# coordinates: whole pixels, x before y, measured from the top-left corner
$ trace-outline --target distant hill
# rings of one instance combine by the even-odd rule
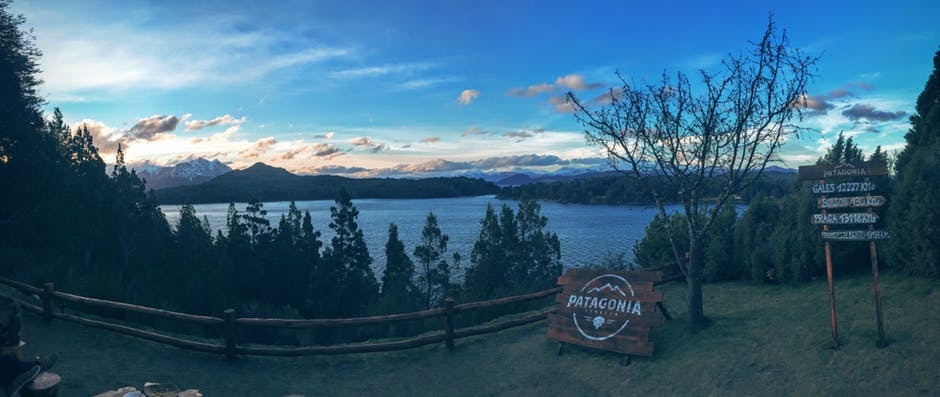
[[[623,175],[615,171],[593,171],[574,174],[531,174],[517,173],[493,182],[500,187],[515,186],[519,186],[534,183],[548,183],[583,179],[592,178],[618,176]]]
[[[140,177],[145,178],[147,189],[161,189],[178,186],[191,185],[199,184],[205,182],[225,173],[232,172],[231,168],[217,160],[207,160],[202,158],[198,158],[190,161],[179,163],[173,166],[167,167],[158,166],[147,164],[132,166]]]
[[[201,184],[155,190],[154,194],[159,204],[244,202],[254,198],[264,201],[311,200],[334,199],[341,188],[345,188],[353,198],[435,198],[473,196],[495,194],[498,190],[497,186],[484,180],[462,177],[444,177],[420,179],[365,178],[361,179],[324,175],[295,175],[282,168],[274,167],[261,163],[257,163],[248,168],[229,172]]]
[[[505,179],[497,183],[502,186],[496,197],[502,199],[519,199],[523,197],[565,203],[618,205],[629,204],[653,204],[653,198],[647,190],[633,178],[617,172],[610,171],[589,173],[575,176],[548,176],[541,178],[534,178],[524,175]],[[794,170],[777,167],[767,167],[761,179],[740,193],[740,199],[746,202],[759,195],[780,197],[789,191],[789,187],[797,178]],[[662,183],[660,195],[667,202],[674,202],[678,199],[676,193],[665,188],[665,181],[656,182],[660,177],[650,176],[652,183]],[[717,186],[706,187],[706,196],[717,193]]]

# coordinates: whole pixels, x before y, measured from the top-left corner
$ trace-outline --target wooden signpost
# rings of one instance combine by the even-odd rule
[[[848,164],[803,166],[799,168],[799,179],[819,180],[812,187],[812,193],[820,195],[816,205],[822,210],[821,214],[812,214],[811,223],[824,225],[821,235],[825,245],[825,254],[830,303],[830,315],[832,334],[832,346],[837,349],[839,345],[836,316],[831,253],[831,242],[869,241],[874,283],[876,318],[879,338],[876,344],[879,348],[887,345],[885,338],[878,272],[877,254],[875,241],[891,238],[887,231],[873,229],[879,218],[872,209],[883,206],[887,200],[882,196],[874,196],[869,193],[876,189],[877,185],[868,179],[872,176],[887,175],[887,165],[879,160],[856,164]],[[830,225],[858,225],[867,224],[868,230],[830,230]],[[865,178],[861,181],[851,181],[836,183],[827,183],[825,179],[860,178]],[[830,209],[853,209],[866,208],[867,212],[849,212],[829,213]],[[864,196],[834,197],[826,197],[833,194],[857,194],[866,192]]]
[[[548,338],[562,342],[629,355],[653,356],[653,343],[649,342],[650,327],[661,325],[662,317],[657,311],[657,303],[662,302],[662,291],[653,291],[653,283],[661,280],[662,274],[657,271],[611,271],[570,268],[557,281],[564,289],[555,299],[560,305],[557,310],[549,314]]]

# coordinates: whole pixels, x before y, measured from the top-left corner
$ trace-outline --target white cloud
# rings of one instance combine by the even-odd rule
[[[211,120],[195,120],[184,122],[186,131],[194,131],[213,126],[220,125],[239,125],[247,121],[245,117],[237,119],[228,114],[214,118]]]
[[[528,86],[527,88],[516,88],[509,91],[509,95],[514,96],[519,96],[528,97],[535,96],[540,94],[553,92],[558,89],[569,89],[575,91],[579,91],[599,88],[603,85],[599,83],[585,83],[583,75],[577,74],[568,74],[568,75],[557,77],[554,84],[542,83]]]
[[[457,103],[464,105],[468,105],[480,95],[480,91],[475,89],[464,89],[461,93],[457,99]]]
[[[344,80],[367,78],[373,78],[390,74],[405,74],[423,71],[437,66],[435,63],[426,62],[422,63],[389,64],[378,66],[373,66],[342,70],[329,73],[330,77],[335,79]]]
[[[174,89],[204,85],[218,85],[244,83],[286,68],[347,56],[351,50],[328,46],[303,37],[270,30],[241,31],[233,28],[239,22],[230,17],[218,16],[182,22],[168,21],[159,26],[159,34],[141,28],[124,19],[78,18],[58,8],[23,5],[20,9],[26,14],[31,26],[36,26],[38,47],[43,51],[41,65],[43,84],[40,92],[58,100],[86,100],[90,97],[105,96],[100,91],[112,92],[146,89]]]

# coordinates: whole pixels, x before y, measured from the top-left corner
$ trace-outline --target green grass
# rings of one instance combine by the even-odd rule
[[[25,314],[23,334],[29,356],[57,351],[62,355],[55,370],[63,376],[62,396],[85,396],[127,385],[140,387],[147,381],[172,383],[184,388],[200,388],[207,396],[281,396],[292,393],[311,395],[572,395],[595,396],[620,395],[800,395],[827,396],[940,395],[940,289],[936,280],[915,279],[886,274],[882,283],[886,330],[890,345],[882,350],[875,347],[876,335],[870,277],[854,276],[835,280],[842,349],[831,350],[826,280],[799,286],[760,286],[742,283],[709,284],[704,288],[706,314],[712,321],[708,327],[692,335],[684,326],[686,291],[678,283],[664,287],[666,305],[676,318],[653,330],[654,358],[634,358],[631,366],[620,367],[618,355],[570,346],[558,357],[555,343],[545,339],[545,322],[493,334],[458,340],[455,352],[449,352],[439,345],[398,352],[297,358],[241,357],[232,364],[215,355],[187,351],[60,321],[45,327],[35,315]]]

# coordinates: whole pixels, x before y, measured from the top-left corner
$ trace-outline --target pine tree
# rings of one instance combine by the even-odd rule
[[[560,242],[556,234],[543,230],[547,227],[548,219],[540,214],[540,206],[536,201],[525,198],[519,202],[516,219],[519,244],[519,251],[517,265],[517,278],[522,277],[518,282],[518,289],[529,291],[553,287],[562,271]]]
[[[425,308],[429,309],[440,304],[444,298],[445,291],[449,283],[449,266],[443,258],[446,252],[449,239],[448,235],[442,233],[438,225],[437,219],[433,212],[428,212],[420,243],[415,247],[413,254],[418,261],[420,271],[418,277]]]
[[[372,261],[363,237],[363,233],[359,228],[357,223],[358,211],[352,202],[349,193],[342,188],[336,200],[336,205],[330,208],[332,220],[329,226],[334,230],[335,234],[324,255],[324,262],[341,274],[338,307],[335,308],[338,314],[347,315],[355,315],[365,313],[377,299],[378,293],[378,285],[371,267]]]
[[[464,284],[466,292],[473,298],[484,299],[491,297],[496,294],[505,291],[509,272],[506,252],[503,249],[502,229],[492,205],[488,205],[484,217],[481,222],[480,234],[471,251],[471,265],[466,271]]]
[[[940,171],[940,87],[940,50],[933,58],[934,68],[917,100],[916,114],[911,117],[911,128],[905,136],[907,145],[899,154],[896,161],[897,183],[889,201],[889,224],[893,237],[889,242],[888,256],[891,264],[910,274],[932,277],[940,277]]]
[[[398,236],[398,227],[393,222],[389,227],[388,239],[385,247],[386,265],[382,279],[382,287],[380,301],[383,313],[396,313],[412,311],[418,307],[417,303],[418,291],[412,280],[415,269],[414,264],[405,252],[404,245]]]

